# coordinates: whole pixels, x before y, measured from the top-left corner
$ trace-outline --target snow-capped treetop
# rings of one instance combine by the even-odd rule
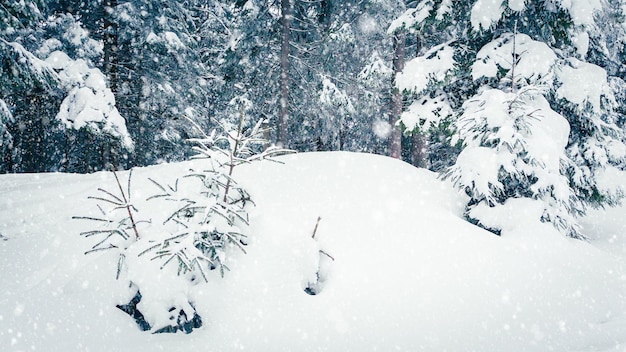
[[[13,121],[13,117],[4,100],[0,99],[0,124],[4,123],[5,122],[11,122]]]
[[[452,1],[454,0],[442,0],[436,12],[436,19],[439,20],[443,20],[444,16],[448,14],[452,11]]]
[[[380,55],[376,50],[370,57],[367,64],[358,74],[358,79],[365,82],[380,82],[380,77],[390,77],[393,72],[392,68],[389,65]]]
[[[589,26],[594,24],[594,15],[602,6],[602,0],[560,0],[556,2],[560,7],[568,11],[570,14],[575,25],[585,26]]]
[[[473,6],[471,12],[471,24],[473,29],[477,31],[481,29],[484,30],[489,29],[493,24],[498,22],[502,16],[504,9],[503,0],[477,0]],[[516,0],[511,2],[515,4],[519,4]]]
[[[146,42],[153,45],[163,45],[170,50],[177,50],[186,48],[185,44],[181,41],[177,34],[171,31],[165,31],[156,35],[153,31],[149,33],[146,38]]]
[[[15,117],[13,117],[4,100],[0,99],[0,148],[6,145],[11,139],[11,135],[8,133],[6,123],[13,122]]]
[[[8,42],[2,38],[0,38],[0,50],[5,44],[16,56],[16,62],[20,64],[13,69],[15,74],[21,74],[19,75],[29,76],[28,79],[36,79],[32,76],[37,76],[42,83],[59,80],[52,67],[44,61],[39,59],[20,44],[16,42]],[[23,79],[28,80],[25,76]]]
[[[432,0],[421,0],[416,7],[407,9],[405,12],[394,20],[387,29],[387,33],[391,34],[399,30],[413,28],[418,26],[431,16],[434,14],[437,21],[442,21],[446,15],[452,11],[452,0],[443,0],[434,12],[435,2]]]

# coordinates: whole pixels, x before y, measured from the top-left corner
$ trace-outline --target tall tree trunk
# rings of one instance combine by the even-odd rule
[[[103,67],[104,73],[108,78],[109,82],[109,86],[114,95],[118,94],[119,81],[118,68],[119,64],[118,45],[118,29],[113,17],[113,11],[118,4],[118,0],[103,0],[103,44],[104,58]],[[102,169],[109,169],[109,165],[113,165],[118,166],[119,158],[119,152],[111,141],[111,138],[107,138],[102,147]]]
[[[427,166],[426,139],[422,131],[417,129],[412,132],[411,162],[413,166],[425,168]],[[421,55],[422,45],[422,38],[420,33],[418,32],[416,39],[416,57]]]
[[[288,104],[289,100],[289,80],[290,76],[289,72],[290,68],[289,54],[290,48],[290,33],[291,11],[290,0],[281,0],[281,4],[282,40],[280,64],[281,66],[280,91],[280,106],[278,126],[278,136],[277,141],[279,145],[287,146],[287,137],[289,114]]]
[[[117,90],[119,81],[118,72],[118,65],[119,61],[118,56],[118,34],[117,25],[112,17],[114,8],[117,6],[117,0],[104,0],[103,7],[103,45],[104,57],[103,68],[104,74],[108,77],[110,88],[114,94],[118,94]]]
[[[390,157],[401,159],[401,142],[402,136],[399,126],[397,126],[397,122],[402,112],[402,92],[396,87],[396,79],[398,74],[404,69],[405,59],[405,34],[401,31],[394,33],[393,42],[394,47],[393,68],[392,91],[392,102],[391,113],[389,118],[389,122],[391,126],[391,132],[389,138],[388,152]]]

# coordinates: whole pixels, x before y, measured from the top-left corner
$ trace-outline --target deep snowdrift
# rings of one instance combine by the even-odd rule
[[[251,237],[246,255],[233,249],[225,279],[216,274],[190,291],[205,325],[191,334],[151,334],[139,331],[133,320],[114,306],[127,300],[128,289],[115,279],[116,258],[109,253],[82,255],[93,244],[78,235],[92,224],[70,219],[74,215],[83,215],[95,206],[87,197],[99,187],[113,187],[114,178],[106,172],[87,175],[47,174],[0,176],[0,286],[5,293],[0,300],[0,349],[11,351],[184,351],[403,351],[594,351],[619,350],[626,346],[626,290],[624,218],[622,209],[595,212],[585,222],[585,232],[597,240],[589,243],[566,239],[549,231],[497,237],[460,219],[463,198],[429,172],[382,156],[345,153],[313,153],[283,157],[284,164],[264,162],[235,169],[235,175],[250,192],[257,205],[252,211]],[[150,176],[170,183],[196,162],[138,168],[133,177],[133,198],[142,200],[154,193],[154,186],[145,180]],[[322,276],[325,280],[318,295],[308,296],[303,290],[316,274],[320,248],[335,258],[333,262],[322,256]],[[322,218],[314,241],[311,237],[318,215]]]

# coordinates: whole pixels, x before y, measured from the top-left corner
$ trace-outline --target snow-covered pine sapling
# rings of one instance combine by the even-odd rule
[[[89,198],[97,201],[101,216],[85,216],[76,218],[98,222],[98,228],[82,233],[86,237],[98,236],[98,241],[89,252],[115,248],[119,253],[117,278],[127,280],[130,302],[116,306],[134,318],[141,330],[149,330],[155,333],[183,331],[187,333],[203,325],[190,294],[192,286],[209,281],[208,271],[218,268],[222,277],[227,269],[227,254],[230,248],[238,248],[245,253],[246,233],[243,229],[248,225],[247,205],[253,204],[247,191],[237,183],[233,175],[236,167],[242,164],[265,159],[289,151],[275,147],[265,148],[267,143],[261,136],[266,132],[261,122],[246,130],[243,109],[237,130],[222,134],[213,131],[209,136],[202,132],[202,138],[191,140],[198,157],[206,161],[202,170],[193,170],[176,180],[172,186],[152,178],[147,179],[158,188],[158,193],[148,198],[142,207],[149,208],[151,219],[148,226],[137,229],[136,210],[130,198],[131,175],[125,191],[118,177],[114,172],[118,190],[113,192],[99,187],[100,195]]]
[[[193,171],[176,181],[176,187],[165,187],[157,181],[150,179],[161,192],[149,198],[151,200],[160,199],[174,203],[173,210],[163,223],[170,235],[166,238],[143,251],[140,255],[150,254],[154,260],[162,260],[162,268],[176,262],[179,274],[191,274],[191,279],[195,281],[197,274],[207,281],[207,270],[219,269],[221,276],[229,269],[225,262],[228,247],[236,247],[245,253],[246,235],[242,229],[248,226],[249,217],[246,208],[249,203],[253,203],[247,191],[238,184],[233,176],[234,171],[237,166],[259,160],[269,159],[273,156],[290,151],[275,147],[265,148],[268,143],[262,136],[268,131],[263,128],[263,119],[249,129],[244,129],[245,121],[245,111],[242,107],[237,129],[229,132],[222,126],[225,133],[219,133],[215,129],[209,134],[204,133],[194,121],[190,120],[203,137],[190,139],[196,154],[193,159],[206,159],[208,168]],[[188,187],[195,187],[193,191],[189,191]]]
[[[73,216],[73,219],[87,220],[100,224],[94,229],[82,232],[81,235],[85,237],[97,237],[97,242],[85,254],[91,253],[104,250],[109,250],[113,249],[119,252],[118,264],[116,277],[119,278],[125,258],[125,251],[131,243],[140,238],[136,221],[133,214],[138,212],[137,208],[132,204],[130,196],[131,192],[132,169],[130,169],[125,191],[116,172],[112,170],[117,186],[117,191],[110,191],[103,188],[97,188],[100,194],[96,196],[89,196],[88,199],[96,200],[98,209],[100,214],[96,216]]]

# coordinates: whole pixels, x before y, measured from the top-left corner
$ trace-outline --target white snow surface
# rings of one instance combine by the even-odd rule
[[[595,240],[590,243],[567,239],[551,231],[552,226],[536,226],[531,232],[505,231],[500,238],[466,222],[460,216],[466,199],[430,172],[386,157],[339,152],[299,154],[280,158],[284,164],[264,162],[236,168],[235,177],[249,190],[257,205],[252,211],[248,254],[233,250],[225,278],[211,272],[209,282],[193,286],[190,293],[205,325],[191,334],[151,334],[139,331],[132,319],[114,306],[127,300],[128,290],[115,280],[116,258],[111,252],[83,255],[92,243],[77,234],[90,228],[90,223],[70,219],[74,215],[88,215],[94,204],[85,198],[99,187],[111,189],[115,184],[111,173],[0,175],[0,264],[4,271],[0,281],[4,294],[0,299],[0,346],[7,351],[362,351],[618,351],[626,348],[626,222],[621,209],[594,212],[585,222],[585,232]],[[136,169],[133,178],[132,198],[139,200],[152,195],[154,186],[145,180],[150,176],[175,179],[191,167],[202,167],[202,160]],[[336,258],[324,270],[326,281],[319,295],[309,296],[302,291],[316,269],[319,248]],[[511,229],[522,220],[510,211],[501,215],[513,218]],[[310,237],[318,215],[321,219],[315,241]]]

